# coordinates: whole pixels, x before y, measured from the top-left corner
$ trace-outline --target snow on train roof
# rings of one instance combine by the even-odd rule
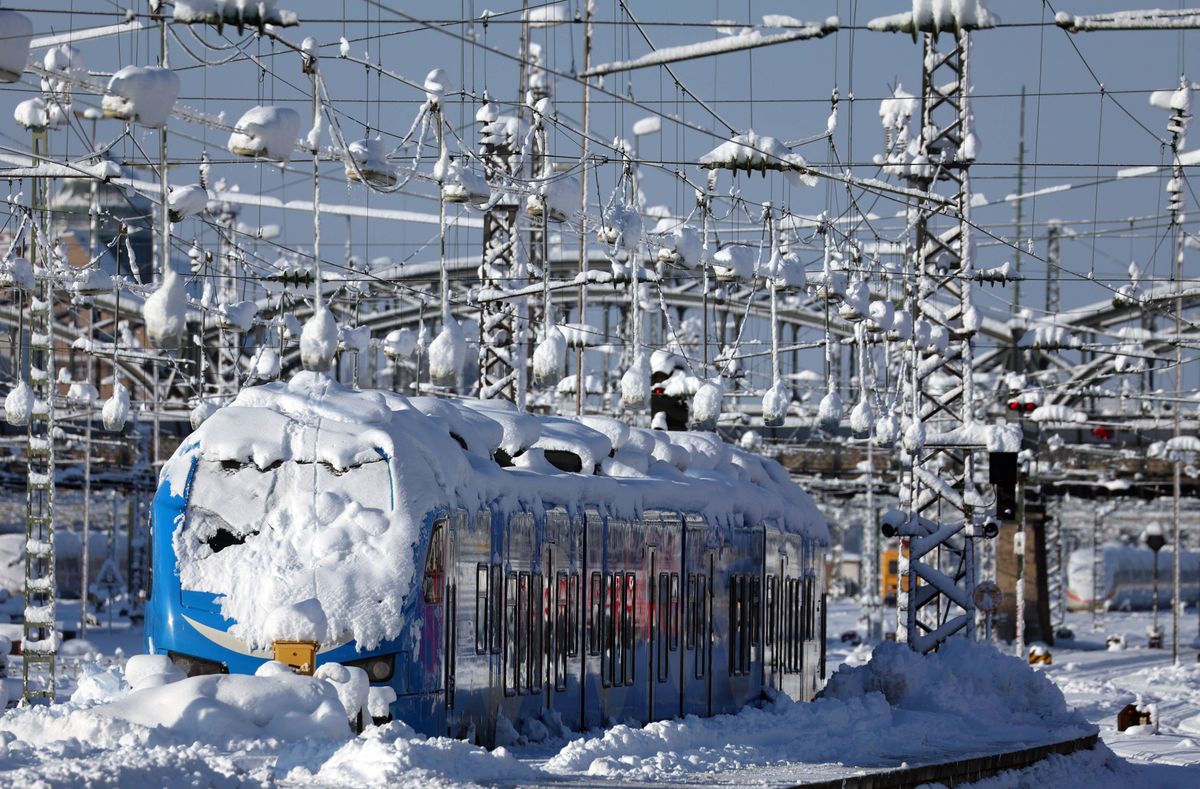
[[[198,468],[190,493],[189,529],[176,530],[174,541],[184,589],[218,594],[223,614],[236,621],[230,632],[258,649],[278,638],[311,638],[330,645],[354,638],[364,650],[400,633],[403,597],[411,590],[415,571],[414,547],[429,513],[458,506],[473,510],[488,506],[502,512],[558,506],[573,510],[581,501],[610,517],[633,518],[648,510],[696,513],[725,529],[772,521],[785,531],[828,541],[825,517],[778,463],[724,443],[715,434],[650,431],[600,417],[535,417],[500,402],[404,397],[390,392],[350,389],[321,374],[302,372],[288,381],[244,389],[231,404],[211,415],[165,465],[162,479],[173,495],[184,496],[195,457],[211,462]],[[215,521],[243,538],[242,543],[214,553],[201,532],[210,510],[221,517]],[[582,473],[561,472],[544,459],[546,451],[569,452],[579,457]],[[515,460],[507,469],[492,458],[502,451]],[[379,493],[391,483],[391,511]]]

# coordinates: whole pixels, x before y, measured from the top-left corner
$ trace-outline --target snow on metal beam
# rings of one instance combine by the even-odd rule
[[[1155,9],[1116,12],[1105,14],[1075,16],[1066,12],[1056,13],[1055,24],[1071,33],[1106,31],[1200,29],[1200,9],[1179,9],[1175,10]]]
[[[149,26],[135,19],[113,24],[70,31],[63,33],[44,36],[33,38],[30,44],[30,49],[38,49],[102,38],[122,33],[139,31]]]
[[[636,59],[600,64],[584,72],[581,76],[585,78],[638,69],[796,41],[821,38],[840,29],[840,21],[835,15],[820,23],[800,23],[800,27],[791,27],[785,32],[774,34],[765,34],[761,28],[752,30],[706,42],[661,48]]]

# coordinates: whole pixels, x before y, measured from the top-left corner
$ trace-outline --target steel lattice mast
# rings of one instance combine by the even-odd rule
[[[517,389],[515,330],[516,306],[508,299],[489,299],[481,303],[479,361],[479,396],[485,399],[501,398],[515,402]],[[512,199],[501,199],[484,214],[483,253],[479,271],[479,277],[483,291],[493,293],[507,290],[516,267],[517,241],[517,206]],[[503,180],[513,175],[511,165],[514,153],[514,144],[507,120],[501,117],[493,104],[486,102],[477,114],[477,120],[482,123],[480,153],[487,169],[486,175],[489,181]]]
[[[42,176],[33,178],[31,243],[34,263],[35,286],[30,305],[29,377],[33,395],[33,406],[29,414],[27,433],[27,458],[28,466],[25,559],[25,604],[23,634],[22,689],[25,700],[54,700],[57,636],[55,628],[56,616],[54,514],[55,459],[53,446],[55,377],[53,354],[53,273],[50,252],[47,182]],[[33,144],[34,166],[39,163],[47,148],[46,130],[35,131]]]
[[[906,429],[900,504],[907,519],[901,526],[900,575],[905,581],[898,592],[897,641],[908,642],[915,651],[926,652],[959,630],[973,638],[975,610],[972,597],[976,580],[974,537],[987,512],[974,486],[977,453],[986,447],[969,428],[974,424],[972,336],[978,322],[971,304],[970,169],[974,145],[969,97],[970,33],[962,29],[954,31],[951,46],[940,46],[936,31],[921,32],[923,65],[919,151],[910,171],[910,185],[929,196],[918,201],[915,211],[915,287],[908,292],[914,320],[928,326],[929,337],[915,331],[909,350],[910,367],[905,394]],[[943,202],[934,195],[947,197],[948,221],[941,221]]]

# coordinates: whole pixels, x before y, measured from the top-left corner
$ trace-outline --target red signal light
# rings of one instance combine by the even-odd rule
[[[1028,402],[1024,404],[1024,410],[1028,412],[1033,412],[1036,408],[1036,404],[1032,402]]]
[[[1008,406],[1009,410],[1017,411],[1021,409],[1021,404],[1016,401],[1009,401]]]

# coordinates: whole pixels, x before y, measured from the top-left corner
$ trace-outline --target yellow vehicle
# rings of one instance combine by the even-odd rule
[[[881,595],[885,605],[894,606],[896,603],[898,587],[898,562],[899,554],[897,548],[887,548],[882,552],[881,571]]]
[[[883,550],[881,560],[881,595],[885,605],[894,606],[897,601],[897,593],[899,589],[908,590],[908,576],[900,577],[899,570],[899,548],[892,547]]]

